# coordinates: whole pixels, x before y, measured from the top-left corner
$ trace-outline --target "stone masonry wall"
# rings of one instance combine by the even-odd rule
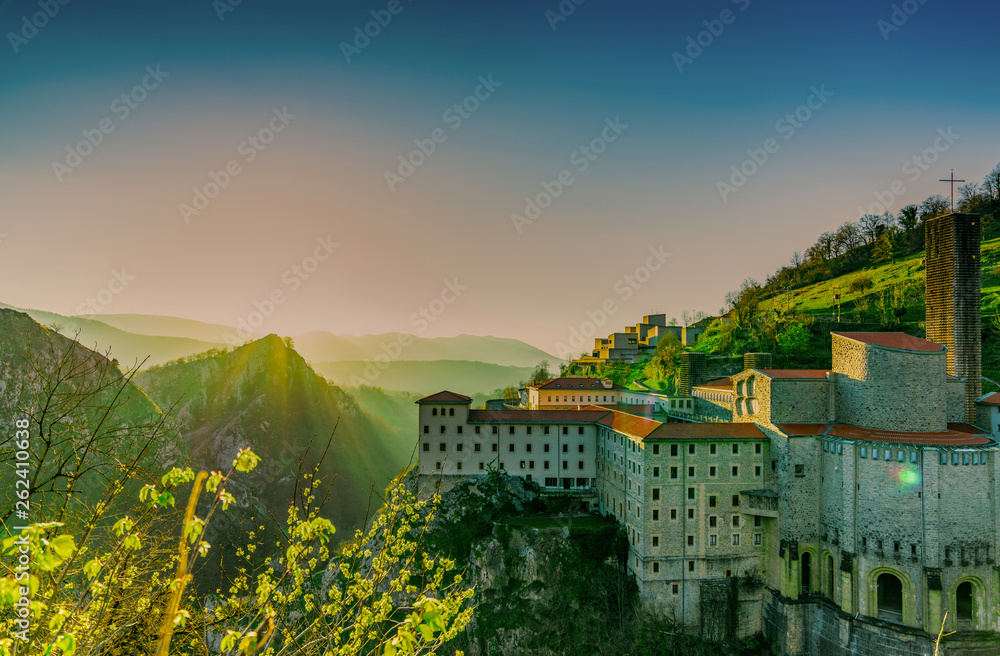
[[[945,385],[946,363],[944,351],[929,353],[908,352],[883,348],[862,343],[833,334],[833,361],[836,421],[866,428],[897,431],[944,431],[947,424]]]

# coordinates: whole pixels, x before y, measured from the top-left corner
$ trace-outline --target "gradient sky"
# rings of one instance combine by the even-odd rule
[[[244,1],[219,17],[221,1],[69,2],[15,50],[9,33],[22,34],[24,17],[40,12],[38,0],[0,0],[0,235],[0,302],[74,315],[88,298],[103,298],[100,312],[164,314],[234,325],[277,290],[283,299],[259,329],[289,335],[315,329],[356,334],[401,330],[429,336],[488,334],[519,338],[551,352],[610,298],[616,310],[601,329],[605,334],[650,312],[717,311],[725,293],[750,275],[761,279],[814,242],[816,235],[854,219],[897,179],[907,191],[889,201],[891,211],[949,188],[936,180],[950,174],[976,181],[1000,161],[1000,49],[995,35],[1000,13],[997,3],[911,0],[905,22],[885,37],[878,21],[892,21],[892,2],[618,2],[586,0],[553,29],[546,11],[558,11],[559,2],[479,2],[400,0],[401,11],[348,63],[340,47],[390,2]],[[565,169],[575,181],[530,225],[517,232],[511,217]],[[241,171],[202,212],[185,222],[179,208],[233,159]],[[438,127],[447,139],[392,191],[384,175]],[[770,137],[779,149],[725,201],[716,186]],[[60,182],[52,167],[105,119],[115,129]],[[628,127],[581,173],[569,158],[617,117]],[[444,113],[476,90],[481,75],[500,84],[456,130]],[[284,107],[296,117],[248,163],[244,143]],[[733,19],[679,72],[674,58],[727,9]],[[777,123],[806,102],[815,86],[833,94],[791,135]],[[935,146],[939,128],[958,135],[914,181],[903,163]],[[117,101],[157,66],[168,75],[124,116]],[[466,289],[430,323],[412,317],[439,297],[448,279]],[[340,245],[306,279],[294,273],[325,237]],[[647,264],[650,248],[673,254],[635,290],[624,278]],[[112,284],[113,272],[124,273],[128,285]]]

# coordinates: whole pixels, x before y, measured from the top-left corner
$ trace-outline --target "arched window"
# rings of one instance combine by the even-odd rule
[[[896,576],[890,573],[883,573],[877,577],[877,618],[895,622],[902,622],[903,616],[903,590],[902,581]]]
[[[825,566],[826,574],[826,582],[825,595],[830,598],[834,598],[834,592],[836,584],[835,581],[835,565],[833,556],[827,553]]]
[[[812,585],[811,560],[811,555],[808,551],[801,554],[800,560],[801,576],[800,574],[801,590],[801,594],[807,594],[811,592]]]
[[[964,581],[958,585],[956,592],[955,607],[956,619],[960,622],[969,622],[973,621],[974,615],[974,603],[973,586],[970,581]]]

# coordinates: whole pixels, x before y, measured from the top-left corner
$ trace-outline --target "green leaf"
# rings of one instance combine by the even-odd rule
[[[76,652],[75,637],[71,634],[64,634],[55,643],[58,648],[62,650],[64,656],[71,656]]]
[[[85,564],[83,570],[88,579],[92,580],[99,572],[102,566],[101,562],[96,558],[91,560]]]
[[[234,648],[236,639],[240,636],[238,633],[232,631],[228,631],[226,636],[222,639],[221,644],[221,651],[226,652],[230,651]]]
[[[65,534],[57,537],[49,542],[49,548],[55,552],[60,557],[61,561],[68,559],[76,550],[76,546],[71,535]]]
[[[237,471],[244,472],[252,471],[260,461],[260,457],[255,454],[248,448],[247,448],[240,451],[236,459],[234,460],[233,465]]]

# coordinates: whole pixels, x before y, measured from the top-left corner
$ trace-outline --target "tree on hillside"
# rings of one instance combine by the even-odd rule
[[[1000,163],[985,176],[982,186],[982,192],[988,201],[995,203],[1000,203]]]
[[[876,263],[894,263],[897,257],[903,254],[904,242],[904,236],[898,227],[892,226],[881,234],[875,244],[872,251],[872,261]]]
[[[924,200],[920,207],[920,216],[921,222],[925,222],[930,219],[947,214],[951,211],[950,200],[939,194],[931,196]]]
[[[676,380],[679,369],[679,356],[685,350],[680,341],[672,335],[668,334],[660,338],[654,356],[647,365],[644,372],[648,378],[673,383],[672,387],[676,387]]]
[[[899,211],[898,218],[898,222],[904,231],[909,231],[914,229],[918,225],[919,211],[920,208],[916,205],[912,204],[904,207]]]
[[[550,380],[554,377],[553,376],[549,369],[550,364],[548,360],[543,360],[536,366],[531,375],[531,380],[539,383]]]

